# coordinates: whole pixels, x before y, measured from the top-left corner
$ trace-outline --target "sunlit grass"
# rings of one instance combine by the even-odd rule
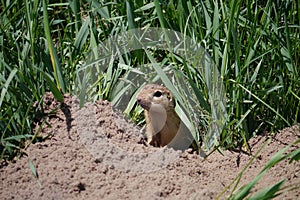
[[[0,145],[1,159],[11,159],[24,148],[26,140],[34,140],[34,121],[40,118],[39,108],[43,101],[43,94],[50,90],[58,100],[62,101],[63,93],[77,94],[83,100],[107,99],[117,105],[124,94],[129,92],[130,98],[123,111],[138,124],[143,123],[142,110],[135,104],[135,95],[146,81],[164,83],[174,94],[178,103],[177,111],[182,117],[186,124],[194,128],[196,140],[201,140],[206,134],[214,109],[209,98],[208,86],[201,75],[193,70],[199,67],[172,53],[172,49],[163,51],[153,48],[136,50],[117,57],[109,55],[105,59],[99,50],[106,40],[112,36],[136,28],[160,27],[178,31],[187,36],[195,43],[200,43],[213,61],[220,74],[224,89],[227,113],[218,144],[218,149],[229,148],[248,147],[247,142],[251,137],[264,131],[275,131],[299,122],[300,96],[299,58],[300,46],[300,22],[299,3],[292,1],[220,1],[130,1],[69,1],[65,3],[41,1],[0,1],[0,126],[1,136]],[[235,194],[231,199],[240,199],[246,196],[259,177]],[[187,87],[195,93],[194,106],[189,105],[184,97]],[[279,183],[257,194],[258,198],[267,193],[273,196],[283,182]],[[90,61],[106,59],[105,67],[93,64],[93,68],[86,70],[82,67]],[[198,119],[196,127],[190,117],[194,114],[191,108],[197,108]],[[143,77],[145,81],[135,85],[131,75]],[[276,163],[288,156],[293,158],[291,154],[280,158],[282,152],[278,152],[279,157],[274,157]],[[184,77],[185,83],[178,82],[178,77]],[[173,76],[166,76],[171,69]],[[271,165],[267,165],[264,170],[270,169]],[[295,152],[294,158],[300,153]]]

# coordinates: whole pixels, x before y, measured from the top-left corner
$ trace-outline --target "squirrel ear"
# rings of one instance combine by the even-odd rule
[[[175,108],[176,104],[176,102],[173,96],[169,91],[167,94],[167,99],[168,97],[169,101],[173,103],[173,108]]]
[[[173,103],[173,107],[175,108],[176,107],[176,103],[175,99],[172,99]]]

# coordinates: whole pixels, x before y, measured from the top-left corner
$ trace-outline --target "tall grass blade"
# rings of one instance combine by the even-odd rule
[[[170,27],[166,20],[165,20],[162,10],[160,3],[160,1],[158,0],[154,0],[154,3],[155,7],[158,17],[160,24],[162,28],[168,28]]]
[[[7,91],[10,83],[11,83],[12,80],[15,76],[18,70],[17,69],[13,69],[10,73],[7,79],[4,84],[4,85],[1,86],[2,90],[1,89],[0,104],[0,108],[1,108],[3,101],[5,97],[6,94],[7,96]]]
[[[277,115],[289,126],[290,126],[290,123],[279,113],[273,108],[265,102],[260,98],[254,94],[249,90],[242,85],[240,84],[236,84],[252,96],[263,104],[269,109],[275,113]],[[237,83],[233,80],[230,80],[235,83]]]
[[[73,54],[73,58],[74,57],[80,53],[78,52],[81,52],[87,40],[87,39],[89,32],[90,17],[87,17],[82,25],[82,26],[79,31],[74,42],[74,46],[75,48],[72,54]]]
[[[132,4],[130,0],[126,0],[126,9],[128,21],[129,30],[132,29],[133,29],[137,28],[134,18],[134,14],[133,10],[135,9],[132,9]]]
[[[53,42],[51,36],[49,20],[46,0],[43,0],[43,15],[44,29],[46,38],[48,45],[50,55],[53,69],[54,73],[55,81],[56,79],[57,88],[63,92],[64,94],[66,91],[65,84],[64,82],[62,69],[60,64],[58,56],[55,48],[54,47]]]
[[[56,85],[53,79],[48,73],[41,71],[40,70],[41,75],[42,73],[47,83],[50,88],[50,90],[55,98],[59,101],[62,102],[63,100],[63,96],[56,86]]]

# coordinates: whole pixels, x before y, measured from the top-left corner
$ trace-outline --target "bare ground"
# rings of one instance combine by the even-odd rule
[[[251,181],[261,170],[274,154],[287,145],[292,143],[299,139],[300,133],[298,126],[289,127],[272,136],[267,134],[253,138],[249,142],[252,152],[251,156],[241,152],[224,151],[225,157],[216,151],[204,160],[197,155],[187,151],[182,153],[169,148],[156,148],[145,145],[139,129],[133,124],[125,121],[120,113],[114,111],[108,102],[99,101],[95,104],[89,103],[79,110],[77,101],[75,97],[65,96],[64,102],[56,114],[46,118],[51,127],[44,126],[41,134],[45,136],[51,134],[50,138],[43,142],[30,145],[26,150],[27,155],[8,163],[6,162],[1,163],[0,173],[0,199],[135,199],[215,199],[222,191],[226,191],[219,199],[226,199],[232,190],[234,185],[228,186],[245,167],[269,137],[270,141],[244,173],[237,187],[238,188]],[[284,185],[285,189],[276,199],[300,199],[300,167],[299,162],[292,162],[290,165],[286,159],[268,171],[258,183],[253,193],[276,183],[283,179],[287,179]],[[48,112],[60,104],[48,93],[45,97],[45,111]],[[38,179],[41,184],[41,189],[29,166],[30,161],[33,164],[38,174]],[[299,143],[286,150],[289,152],[300,147]]]

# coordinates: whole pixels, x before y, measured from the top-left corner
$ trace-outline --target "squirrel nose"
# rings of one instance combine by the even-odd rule
[[[148,101],[146,101],[142,98],[138,98],[136,99],[138,104],[143,108],[147,110],[148,110],[150,105],[148,105],[150,104],[146,102]]]

